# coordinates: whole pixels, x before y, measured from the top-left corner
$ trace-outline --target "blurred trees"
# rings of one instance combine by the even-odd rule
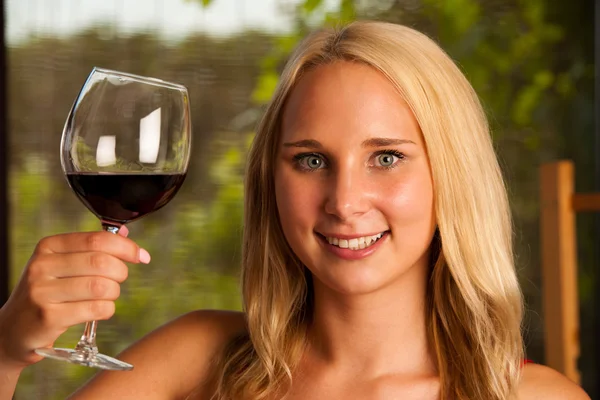
[[[489,116],[497,150],[507,178],[515,220],[517,263],[529,310],[525,327],[529,357],[543,362],[539,269],[538,172],[539,163],[563,157],[576,160],[578,191],[593,189],[593,1],[551,2],[540,0],[338,0],[334,7],[322,0],[304,0],[288,9],[294,21],[290,31],[273,36],[256,30],[226,37],[193,35],[175,44],[148,32],[118,37],[110,26],[89,29],[67,39],[36,37],[9,49],[9,120],[11,147],[11,179],[13,274],[15,281],[40,237],[64,231],[98,229],[98,223],[69,190],[60,170],[58,151],[62,127],[72,103],[93,65],[176,81],[187,86],[191,96],[194,149],[188,177],[177,197],[166,208],[131,225],[131,237],[149,250],[153,257],[151,265],[132,267],[114,318],[99,327],[100,350],[113,355],[146,333],[179,314],[198,308],[240,308],[236,274],[239,268],[242,213],[242,177],[245,152],[260,111],[270,97],[288,53],[311,28],[362,18],[386,20],[410,25],[432,36],[457,62],[479,94]],[[63,398],[94,371],[45,361],[28,370],[19,385],[19,398]],[[593,264],[594,248],[590,218],[578,219],[580,260],[583,348],[593,347],[591,320],[592,281],[599,278]],[[594,360],[584,351],[582,357],[584,386],[594,398]],[[81,332],[78,326],[60,338],[58,345],[72,348]],[[220,0],[193,0],[204,6]]]

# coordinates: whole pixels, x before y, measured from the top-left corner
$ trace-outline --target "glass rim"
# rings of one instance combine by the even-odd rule
[[[96,73],[99,73],[107,75],[127,78],[131,80],[149,84],[153,84],[159,86],[175,89],[187,92],[187,89],[184,85],[172,82],[167,81],[157,78],[139,75],[100,67],[94,66],[90,76],[92,76]]]

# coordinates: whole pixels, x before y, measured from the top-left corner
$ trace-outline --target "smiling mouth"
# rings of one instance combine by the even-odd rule
[[[325,236],[320,234],[318,234],[330,244],[343,249],[358,250],[367,248],[375,244],[379,240],[389,231],[385,231],[374,235],[361,237],[349,239],[341,239],[334,237]]]

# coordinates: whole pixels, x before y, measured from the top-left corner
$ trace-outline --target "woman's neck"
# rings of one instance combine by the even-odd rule
[[[426,306],[426,288],[428,273],[426,269],[414,266],[396,281],[372,293],[343,295],[315,281],[314,317],[309,332],[309,347],[312,357],[322,363],[355,370],[346,372],[363,375],[380,376],[391,374],[416,373],[435,373],[435,364],[427,341]]]

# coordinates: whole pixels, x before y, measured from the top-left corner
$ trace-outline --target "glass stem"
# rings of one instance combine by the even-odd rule
[[[92,321],[86,323],[83,334],[80,339],[76,347],[76,351],[80,352],[85,356],[90,358],[94,356],[98,353],[98,349],[96,343],[96,335],[97,321]]]
[[[90,358],[94,357],[98,353],[98,349],[96,343],[96,337],[97,321],[91,321],[86,323],[83,334],[80,339],[76,347],[76,351],[82,353],[85,357]],[[103,230],[110,232],[116,235],[121,227],[102,221],[102,226]]]

